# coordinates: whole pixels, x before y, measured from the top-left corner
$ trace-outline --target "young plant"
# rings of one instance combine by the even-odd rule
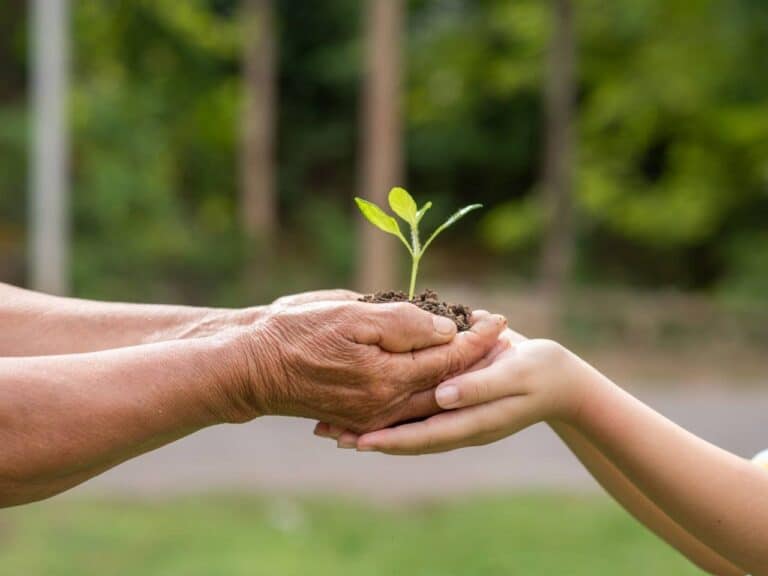
[[[385,212],[377,205],[361,198],[355,198],[358,207],[367,220],[380,229],[399,238],[406,248],[411,256],[412,263],[410,284],[408,297],[411,301],[414,297],[417,276],[421,259],[428,247],[440,233],[455,223],[468,213],[483,206],[479,204],[473,204],[465,207],[456,212],[435,230],[423,245],[420,240],[419,225],[426,212],[432,207],[432,202],[428,202],[419,209],[411,195],[404,188],[396,187],[391,189],[388,199],[391,210],[410,226],[410,243],[404,236],[396,219]]]

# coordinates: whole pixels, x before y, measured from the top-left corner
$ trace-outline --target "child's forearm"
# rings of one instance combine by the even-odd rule
[[[768,547],[764,536],[768,533],[768,474],[753,464],[697,438],[630,396],[572,353],[551,340],[529,340],[511,331],[506,336],[510,347],[490,355],[472,369],[439,384],[434,396],[445,411],[422,422],[411,423],[362,435],[355,444],[359,450],[373,450],[393,454],[431,453],[492,442],[521,430],[536,422],[564,422],[571,426],[609,462],[627,481],[619,491],[632,508],[670,537],[675,523],[701,543],[733,564],[756,575],[768,575]],[[669,519],[641,505],[640,494]],[[676,530],[673,537],[688,549],[692,544]],[[624,490],[633,485],[639,493]],[[619,477],[607,475],[606,479],[614,481]]]
[[[592,368],[585,365],[579,368],[578,381],[588,392],[573,423],[580,433],[604,455],[649,499],[694,537],[732,562],[754,574],[768,574],[768,548],[765,543],[765,536],[768,532],[768,474],[748,461],[721,449],[688,432],[654,411],[615,385]]]
[[[552,423],[552,428],[602,487],[621,505],[641,523],[684,555],[705,572],[721,576],[743,576],[745,572],[699,541],[674,521],[649,499],[585,438],[573,427],[560,423]]]

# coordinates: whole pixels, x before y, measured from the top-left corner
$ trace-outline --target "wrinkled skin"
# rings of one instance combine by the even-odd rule
[[[241,415],[236,420],[267,414],[299,416],[323,420],[359,432],[374,430],[401,421],[432,415],[440,410],[434,399],[434,388],[443,380],[466,369],[487,354],[506,325],[504,318],[483,312],[477,314],[471,330],[457,335],[454,323],[425,312],[410,304],[367,304],[354,301],[314,302],[293,305],[277,301],[270,314],[240,336],[248,359],[236,404],[241,407]],[[346,292],[337,296],[352,297]]]
[[[315,435],[336,439],[341,448],[356,448],[363,451],[376,450],[389,454],[412,455],[443,452],[460,448],[488,444],[513,434],[541,420],[570,420],[579,409],[584,396],[570,387],[558,386],[557,370],[567,362],[570,353],[554,341],[542,339],[529,339],[507,328],[490,352],[462,374],[443,383],[436,391],[436,401],[447,411],[418,422],[381,430],[361,436],[325,422],[320,422],[315,429]],[[443,393],[449,385],[457,392],[448,398]]]
[[[304,292],[290,295],[283,296],[275,300],[270,306],[273,309],[285,308],[300,305],[321,302],[355,301],[359,299],[362,295],[356,292],[344,289],[329,289],[325,290],[321,290]]]

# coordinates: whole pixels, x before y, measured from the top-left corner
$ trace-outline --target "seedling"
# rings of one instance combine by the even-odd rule
[[[358,207],[367,220],[380,229],[399,238],[410,254],[412,264],[408,299],[413,301],[420,261],[429,246],[439,234],[470,212],[483,206],[479,204],[473,204],[465,207],[456,212],[435,230],[422,246],[420,239],[419,224],[426,213],[432,206],[432,202],[428,202],[419,209],[411,195],[404,188],[396,187],[391,189],[388,197],[389,205],[393,212],[410,226],[410,243],[404,236],[396,219],[388,214],[377,205],[361,198],[355,198]]]

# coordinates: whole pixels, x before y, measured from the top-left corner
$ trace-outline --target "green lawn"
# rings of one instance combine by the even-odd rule
[[[88,501],[61,500],[0,511],[0,574],[16,576],[158,575],[167,576],[224,575],[306,576],[373,575],[581,575],[664,576],[700,574],[673,552],[653,538],[609,501],[598,497],[523,495],[465,499],[447,504],[400,507],[373,507],[332,499],[272,499],[252,497],[197,497],[158,502]]]

